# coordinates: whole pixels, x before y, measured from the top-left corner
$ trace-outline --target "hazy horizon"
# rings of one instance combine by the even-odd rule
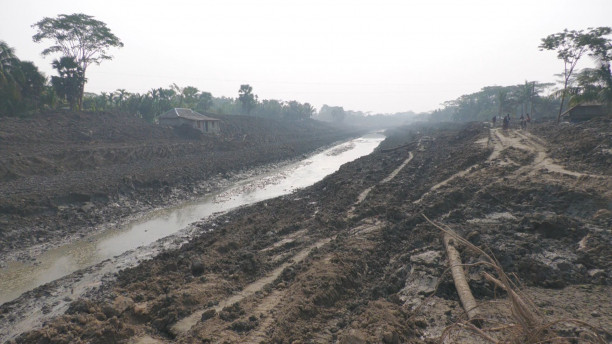
[[[478,90],[485,86],[521,84],[525,81],[554,82],[564,66],[556,57],[557,53],[537,50],[541,38],[564,29],[577,30],[600,26],[611,26],[612,0],[586,0],[577,5],[569,1],[518,1],[503,4],[490,1],[242,1],[205,2],[179,0],[171,3],[152,1],[43,1],[25,0],[12,4],[0,14],[0,38],[13,48],[19,59],[33,61],[47,76],[55,75],[50,65],[57,56],[42,58],[40,52],[51,44],[47,41],[37,45],[31,40],[35,30],[30,26],[44,17],[54,17],[60,14],[84,13],[104,22],[125,44],[124,48],[111,50],[112,60],[88,67],[86,92],[110,92],[119,89],[141,93],[175,83],[181,87],[192,86],[217,96],[236,97],[241,84],[250,84],[260,99],[294,100],[311,103],[318,109],[324,104],[372,113],[425,112],[439,108],[441,103]],[[592,61],[586,56],[578,67],[592,66]]]

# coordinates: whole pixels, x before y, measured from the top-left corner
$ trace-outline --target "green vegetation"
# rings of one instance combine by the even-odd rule
[[[34,41],[51,40],[54,44],[42,51],[43,56],[59,52],[62,56],[51,63],[58,75],[46,78],[32,62],[18,60],[8,43],[0,41],[0,116],[21,116],[68,107],[73,110],[126,112],[153,122],[162,113],[174,107],[186,107],[202,113],[223,114],[242,114],[260,117],[293,120],[301,120],[313,117],[325,121],[367,126],[394,125],[404,124],[408,117],[416,118],[412,112],[389,115],[373,115],[357,111],[349,111],[340,106],[323,106],[319,112],[309,103],[265,99],[260,101],[249,84],[240,85],[237,98],[218,97],[192,86],[180,87],[174,83],[167,88],[154,88],[143,94],[129,92],[124,89],[96,94],[84,92],[86,67],[112,58],[107,51],[113,47],[122,47],[123,43],[110,30],[104,23],[84,14],[73,14],[43,19],[32,26],[38,30],[33,37]],[[553,89],[554,84],[529,81],[519,85],[505,86],[487,86],[478,91],[443,103],[443,107],[429,114],[429,121],[480,121],[489,120],[494,116],[530,114],[539,118],[559,118],[566,104],[573,105],[587,101],[593,101],[605,104],[612,110],[612,42],[608,37],[612,32],[611,27],[598,27],[586,31],[565,30],[542,39],[540,50],[556,51],[558,58],[564,61],[562,89]],[[596,68],[575,71],[576,64],[585,54],[596,60]]]
[[[75,60],[74,58],[65,56],[58,60],[54,60],[52,64],[53,68],[58,72],[59,76],[51,76],[51,83],[58,96],[67,101],[71,109],[75,110],[81,108],[82,98],[81,100],[85,80],[84,75],[84,71]]]
[[[53,41],[53,45],[41,52],[44,56],[56,53],[62,53],[62,58],[53,62],[54,68],[58,69],[57,64],[61,68],[68,68],[72,70],[66,75],[59,74],[63,80],[58,83],[62,93],[70,98],[69,102],[72,109],[81,109],[84,90],[86,70],[91,63],[99,64],[104,60],[109,60],[113,57],[106,52],[110,47],[123,47],[123,43],[113,34],[104,23],[84,14],[74,14],[68,15],[62,14],[55,18],[46,17],[32,26],[37,29],[37,33],[33,36],[34,43],[47,39]]]
[[[203,92],[193,86],[181,87],[174,84],[167,88],[155,88],[144,94],[130,93],[122,89],[109,93],[96,94],[86,93],[83,102],[83,109],[91,111],[113,111],[126,112],[143,118],[152,123],[158,115],[172,108],[190,108],[201,113],[220,114],[228,114],[232,115],[244,113],[253,116],[279,119],[298,120],[311,118],[315,111],[314,107],[307,103],[302,104],[296,101],[285,102],[276,100],[265,100],[259,102],[256,95],[252,94],[252,88],[248,85],[242,85],[248,87],[247,99],[249,99],[248,111],[245,110],[244,101],[244,90],[237,99],[225,97],[214,97],[210,92]]]
[[[443,104],[445,108],[434,111],[431,116],[432,120],[479,121],[484,121],[489,120],[494,116],[501,116],[509,113],[513,115],[527,114],[536,115],[539,117],[550,117],[555,108],[560,100],[553,97],[541,96],[545,91],[553,86],[553,84],[545,83],[540,83],[533,81],[525,81],[525,84],[510,86],[491,86],[485,87],[478,92],[462,96],[454,100],[448,101]]]
[[[9,47],[6,42],[0,40],[0,116],[7,116],[38,111],[46,105],[53,105],[55,101],[54,93],[47,84],[47,81],[45,77],[32,62],[26,61],[22,61],[15,56],[13,48]]]
[[[257,101],[257,96],[252,93],[252,88],[249,84],[245,84],[240,86],[239,92],[239,96],[238,98],[241,104],[242,112],[248,115],[255,108]]]
[[[560,33],[552,34],[543,39],[539,50],[553,50],[557,52],[557,58],[564,61],[562,88],[557,90],[553,89],[554,84],[540,83],[533,81],[525,81],[523,85],[505,86],[493,86],[485,87],[478,92],[462,96],[456,99],[443,103],[444,107],[433,112],[430,120],[482,121],[490,119],[494,116],[501,116],[505,114],[522,115],[528,113],[543,118],[555,118],[559,121],[567,102],[571,106],[587,101],[593,101],[607,105],[612,111],[612,75],[610,65],[612,58],[612,42],[608,37],[612,32],[612,28],[608,27],[591,28],[586,31],[565,30]],[[598,68],[583,70],[578,73],[575,69],[578,62],[585,55],[594,57]]]
[[[578,62],[583,55],[587,54],[596,58],[600,64],[607,64],[607,69],[600,69],[604,74],[604,79],[610,79],[610,59],[612,52],[612,45],[609,38],[604,37],[612,33],[612,28],[608,27],[600,27],[598,28],[591,28],[586,32],[573,30],[569,32],[566,28],[563,32],[552,34],[543,39],[539,50],[553,50],[557,52],[557,58],[564,61],[563,84],[563,88],[560,92],[561,98],[558,114],[557,121],[560,121],[565,99],[567,95],[572,75]],[[583,82],[592,80],[588,77],[582,78]],[[611,99],[605,100],[606,102],[610,103]],[[598,72],[591,76],[599,75]],[[588,89],[591,87],[586,87],[583,89]],[[579,91],[576,95],[580,95]]]

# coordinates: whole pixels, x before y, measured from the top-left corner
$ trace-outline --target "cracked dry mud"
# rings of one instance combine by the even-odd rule
[[[408,343],[435,342],[448,326],[465,318],[450,276],[444,273],[447,265],[440,232],[425,221],[421,214],[450,227],[476,245],[494,254],[506,272],[515,275],[523,286],[523,293],[537,305],[544,319],[576,318],[597,327],[599,336],[612,341],[612,159],[607,155],[612,147],[612,122],[606,120],[579,125],[584,137],[575,128],[541,127],[505,132],[484,124],[419,126],[390,130],[386,141],[374,153],[343,166],[338,172],[299,192],[250,206],[198,224],[204,233],[179,248],[120,272],[115,281],[110,281],[71,305],[67,313],[15,339],[17,343],[274,343]],[[471,288],[488,325],[509,324],[509,309],[504,304],[505,296],[481,276],[480,257],[464,249],[462,256]],[[453,342],[475,343],[483,340],[460,332],[449,339]],[[580,338],[585,335],[580,328],[558,328],[559,334]],[[3,306],[2,315],[6,318],[11,310]],[[580,150],[580,157],[566,152]],[[564,134],[573,141],[562,140]]]

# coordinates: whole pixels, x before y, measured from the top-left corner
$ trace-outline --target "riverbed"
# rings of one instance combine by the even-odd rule
[[[79,270],[88,269],[85,275],[81,272],[77,284],[65,289],[73,295],[97,284],[102,272],[107,273],[132,265],[155,254],[172,243],[179,244],[196,232],[188,229],[190,223],[246,205],[287,194],[313,184],[339,169],[341,165],[371,153],[384,139],[383,135],[375,133],[366,135],[337,145],[272,172],[257,175],[237,182],[225,188],[196,201],[165,209],[159,209],[143,215],[137,220],[87,236],[71,243],[47,251],[36,257],[34,262],[11,261],[0,270],[0,304],[16,299],[23,293],[45,284],[70,275]]]

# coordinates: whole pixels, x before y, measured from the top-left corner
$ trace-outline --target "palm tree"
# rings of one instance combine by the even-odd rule
[[[131,94],[124,89],[117,89],[115,92],[115,96],[114,101],[115,99],[116,106],[118,109],[122,109],[124,101],[124,100]]]
[[[609,61],[598,61],[598,67],[594,69],[585,69],[577,76],[576,81],[577,85],[575,93],[570,100],[570,104],[575,105],[584,102],[589,102],[591,101],[604,104],[610,109],[612,109],[612,73]]]
[[[22,78],[19,67],[20,60],[14,55],[14,49],[8,46],[4,41],[0,41],[0,114],[5,114],[7,115],[15,112],[17,104],[21,101],[21,96],[18,85]]]
[[[0,41],[0,80],[1,86],[11,81],[14,81],[13,73],[17,67],[18,60],[14,53],[14,48],[9,47],[7,43],[3,41]]]
[[[507,94],[508,94],[506,90],[502,88],[501,87],[498,91],[497,95],[498,109],[498,118],[502,118],[504,110],[507,100]]]
[[[60,97],[67,100],[72,110],[80,109],[82,104],[79,102],[82,100],[81,95],[82,87],[85,82],[83,71],[73,58],[69,57],[63,57],[59,60],[55,59],[52,63],[53,68],[57,70],[59,76],[53,76],[51,80],[54,88]]]

